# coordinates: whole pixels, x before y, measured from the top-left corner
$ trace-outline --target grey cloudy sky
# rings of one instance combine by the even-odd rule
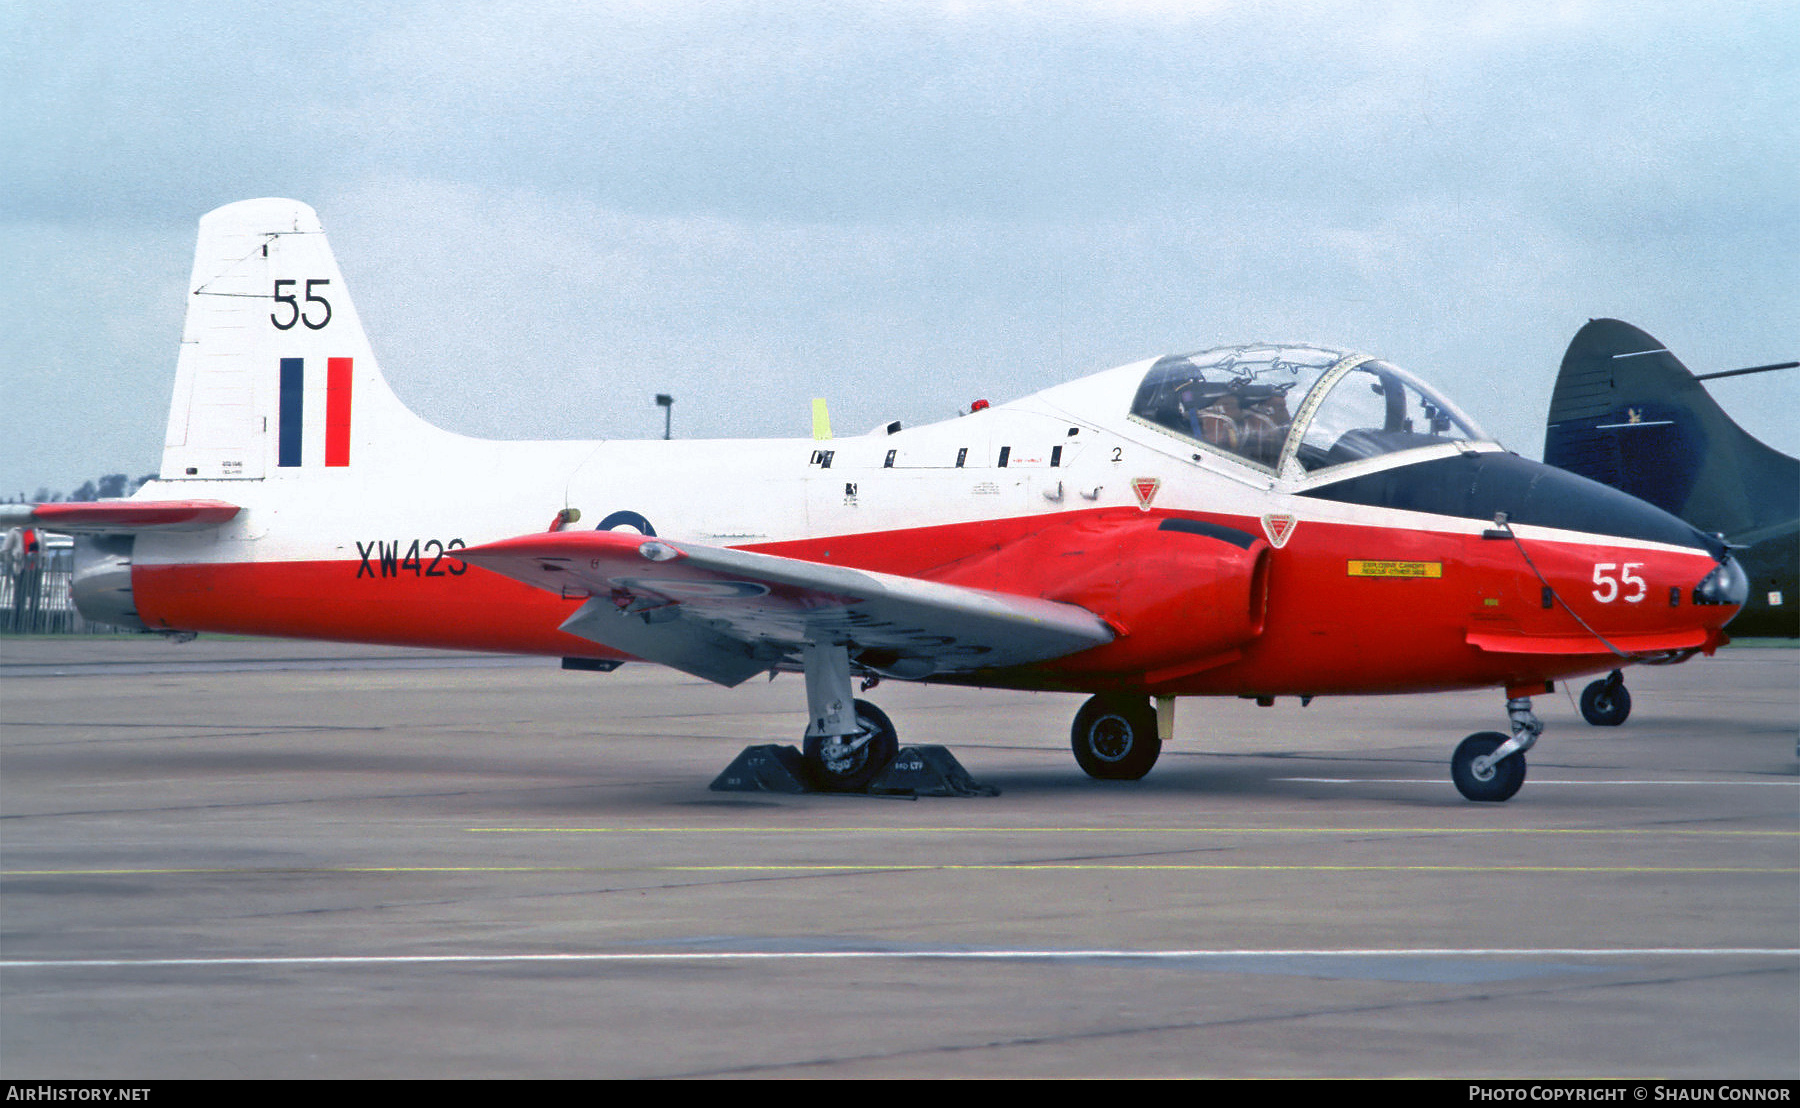
[[[636,3],[14,3],[0,19],[0,363],[9,431],[0,450],[0,496],[158,466],[198,216],[238,198],[291,195],[318,208],[386,375],[410,406],[454,431],[508,439],[660,435],[654,392],[673,392],[678,436],[806,435],[810,396],[827,396],[839,433],[948,417],[977,396],[1001,400],[1136,358],[1245,340],[1296,339],[1367,350],[1436,381],[1512,448],[1534,457],[1561,350],[1586,318],[1615,315],[1651,331],[1698,372],[1800,358],[1800,9],[1791,3],[1240,3],[1086,2]],[[1800,452],[1800,371],[1714,383],[1714,394],[1748,429],[1783,451]]]

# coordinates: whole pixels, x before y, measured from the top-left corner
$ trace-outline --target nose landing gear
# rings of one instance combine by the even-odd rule
[[[1526,778],[1525,751],[1534,745],[1544,726],[1533,711],[1529,697],[1515,697],[1508,700],[1507,706],[1513,734],[1510,739],[1496,732],[1483,732],[1470,735],[1457,746],[1452,758],[1452,778],[1459,792],[1467,799],[1480,802],[1503,802],[1516,794]]]

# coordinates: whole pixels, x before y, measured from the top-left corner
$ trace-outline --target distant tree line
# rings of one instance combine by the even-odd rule
[[[15,499],[8,499],[8,503],[20,502],[41,503],[66,502],[82,502],[123,497],[135,491],[145,483],[156,478],[158,474],[152,473],[132,479],[123,473],[115,473],[85,482],[73,492],[65,495],[62,491],[41,487],[28,499],[21,491]]]

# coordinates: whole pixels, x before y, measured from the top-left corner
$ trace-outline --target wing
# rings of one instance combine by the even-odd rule
[[[215,500],[188,500],[154,501],[116,500],[110,501],[13,505],[0,506],[0,527],[34,526],[58,533],[104,533],[123,534],[154,530],[173,531],[200,530],[227,522],[236,517],[241,510],[238,506]]]
[[[863,666],[899,677],[1003,668],[1064,656],[1111,641],[1115,633],[1101,618],[1078,606],[752,552],[611,531],[565,531],[524,536],[459,551],[458,558],[567,597],[588,598],[560,629],[623,652],[729,686],[793,660],[804,642],[842,642]]]

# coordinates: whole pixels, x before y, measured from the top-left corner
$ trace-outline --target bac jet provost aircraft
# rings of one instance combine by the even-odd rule
[[[152,630],[228,632],[544,654],[590,670],[643,659],[732,686],[762,672],[803,672],[809,714],[804,753],[823,787],[860,788],[894,756],[897,733],[881,710],[853,696],[852,681],[886,678],[1093,694],[1073,721],[1075,758],[1095,778],[1141,778],[1171,734],[1176,696],[1274,697],[1504,688],[1512,732],[1470,735],[1454,751],[1454,783],[1471,800],[1507,800],[1525,778],[1525,753],[1543,730],[1529,699],[1558,679],[1712,650],[1745,597],[1745,578],[1720,541],[1625,493],[1508,453],[1424,381],[1375,358],[1307,345],[1251,344],[1130,364],[931,427],[886,426],[862,437],[781,441],[487,442],[440,431],[407,411],[382,378],[314,211],[299,202],[266,198],[229,205],[202,218],[161,474],[127,501],[40,505],[18,521],[78,534],[76,598],[89,618]]]

